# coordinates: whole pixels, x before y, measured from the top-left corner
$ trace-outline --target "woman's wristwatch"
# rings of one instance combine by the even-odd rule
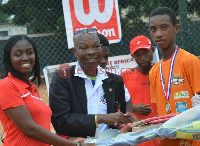
[[[81,146],[81,142],[80,141],[76,141],[76,146]]]

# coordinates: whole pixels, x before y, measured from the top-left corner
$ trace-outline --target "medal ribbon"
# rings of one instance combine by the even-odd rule
[[[169,100],[170,93],[171,89],[171,79],[173,71],[175,59],[178,51],[179,50],[178,46],[177,46],[171,60],[170,68],[168,80],[168,87],[166,92],[165,86],[163,73],[162,68],[162,60],[161,58],[160,67],[160,73],[162,86],[165,98],[168,100]]]

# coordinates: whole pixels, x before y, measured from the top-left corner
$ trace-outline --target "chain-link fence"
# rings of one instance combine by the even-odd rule
[[[67,40],[65,30],[64,19],[62,5],[62,0],[0,0],[0,78],[3,78],[3,48],[6,41],[10,36],[17,34],[25,34],[29,36],[36,42],[39,54],[41,66],[41,71],[47,64],[51,65],[69,62],[73,62],[74,61],[71,50],[68,50],[67,45]],[[148,17],[152,10],[156,8],[165,6],[170,8],[174,10],[181,25],[181,30],[177,36],[177,42],[178,46],[183,48],[188,51],[198,56],[200,55],[200,16],[200,1],[198,0],[118,0],[121,18],[122,34],[122,38],[123,42],[110,45],[111,52],[110,56],[114,56],[126,54],[129,54],[129,43],[132,38],[138,35],[145,35],[150,38],[148,31]],[[42,98],[44,98],[46,103],[48,104],[48,99],[45,85],[43,79],[43,84],[40,89],[40,93]]]

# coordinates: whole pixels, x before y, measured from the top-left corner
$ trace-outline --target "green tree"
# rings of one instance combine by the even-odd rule
[[[200,6],[199,8],[200,4],[200,1],[198,0],[191,0],[188,4],[188,11],[192,14],[194,14],[196,11],[196,13],[199,17],[200,13]]]
[[[55,32],[60,35],[65,35],[65,29],[63,13],[62,2],[61,0],[10,0],[5,4],[0,4],[0,12],[4,13],[0,19],[0,22],[6,22],[6,16],[14,15],[13,22],[17,25],[26,25],[28,29],[28,33],[36,33]],[[146,22],[152,10],[158,7],[168,7],[174,10],[177,15],[179,15],[179,7],[178,0],[122,0],[118,0],[121,19],[122,28],[126,29],[132,26],[135,28],[138,27],[142,27],[146,26]],[[199,8],[200,0],[192,0],[189,2],[188,0],[188,12],[193,13],[196,11],[199,15],[200,11],[200,6]]]
[[[159,7],[168,7],[174,10],[177,15],[178,15],[179,8],[178,1],[176,0],[140,0],[119,0],[119,5],[121,8],[121,10],[126,12],[125,17],[124,17],[122,12],[121,15],[122,19],[126,19],[126,23],[128,18],[128,23],[129,24],[125,23],[126,27],[127,25],[131,25],[135,27],[141,27],[146,25],[145,19],[146,20],[147,20],[152,10]],[[123,28],[123,25],[122,26]]]
[[[9,16],[1,12],[0,13],[0,23],[8,23],[9,21]]]
[[[14,24],[19,25],[26,25],[28,29],[29,33],[38,33],[51,32],[57,29],[58,27],[58,21],[62,16],[63,18],[62,1],[60,0],[56,1],[52,0],[10,0],[5,4],[1,4],[0,10],[4,13],[8,15],[14,15],[13,22]]]

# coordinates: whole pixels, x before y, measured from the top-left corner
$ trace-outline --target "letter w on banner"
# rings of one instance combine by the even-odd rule
[[[68,45],[69,49],[73,47],[74,45],[73,40],[74,32],[80,29],[88,28],[92,28],[92,27],[96,28],[98,32],[104,35],[108,38],[109,42],[112,43],[120,42],[121,36],[121,26],[119,13],[118,4],[118,0],[62,0],[64,14],[66,30]]]

